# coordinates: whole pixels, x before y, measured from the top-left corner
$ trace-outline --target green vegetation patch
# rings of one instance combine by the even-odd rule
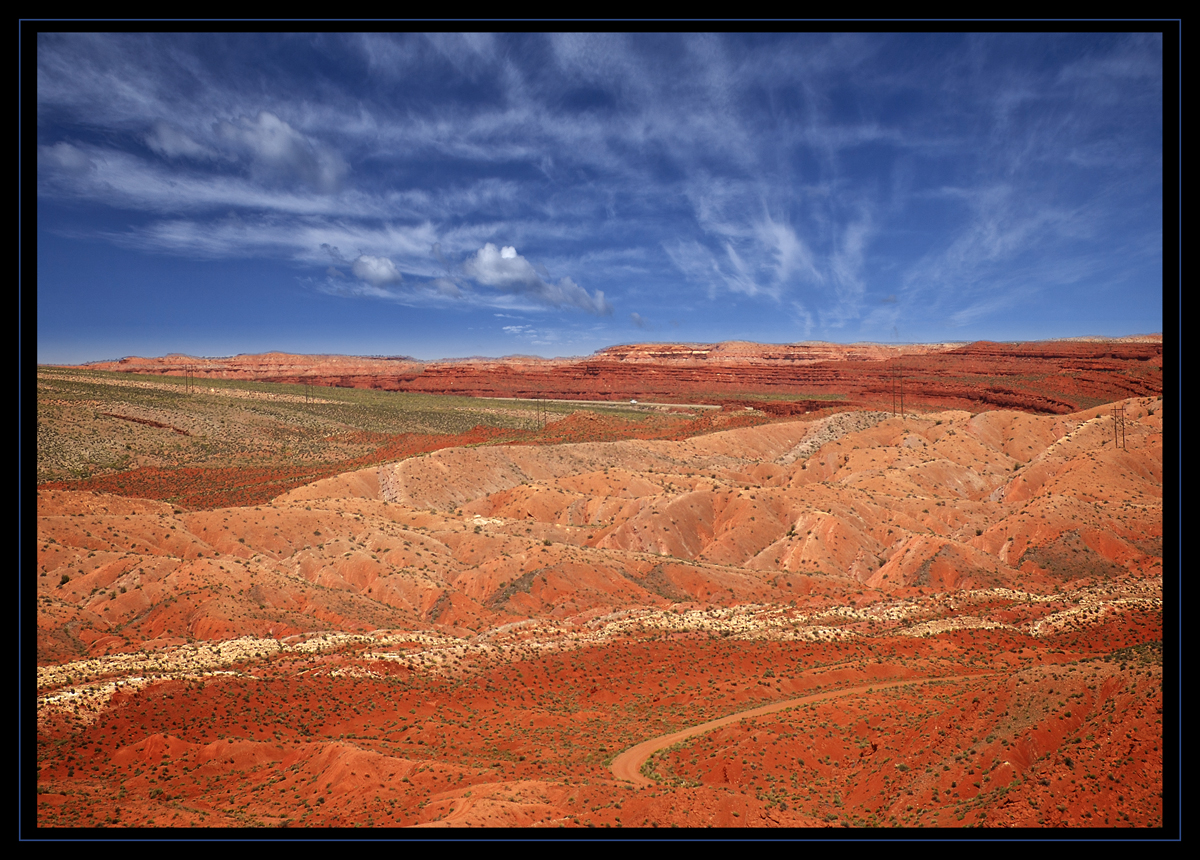
[[[416,436],[454,436],[485,428],[493,436],[512,437],[536,431],[541,422],[532,402],[483,400],[473,398],[211,379],[187,382],[182,378],[58,368],[37,369],[38,483],[79,479],[142,467],[289,467],[339,463],[359,459],[408,434]],[[575,411],[581,407],[546,405],[551,412]]]

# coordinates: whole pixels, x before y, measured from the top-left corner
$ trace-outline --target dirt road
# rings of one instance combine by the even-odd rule
[[[983,676],[987,673],[976,675],[953,676],[911,679],[874,683],[850,688],[827,691],[773,703],[733,714],[690,727],[680,731],[645,741],[619,754],[612,763],[611,770],[618,779],[629,781],[639,786],[656,786],[654,781],[643,776],[640,772],[642,765],[656,752],[667,748],[681,741],[736,722],[742,719],[768,714],[804,704],[823,701],[834,698],[907,685],[914,685],[945,681],[954,681]]]

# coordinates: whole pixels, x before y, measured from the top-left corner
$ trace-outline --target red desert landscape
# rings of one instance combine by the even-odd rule
[[[40,827],[877,828],[1153,828],[1163,826],[1163,420],[1161,336],[1140,338],[899,346],[741,343],[617,346],[583,359],[419,360],[288,355],[135,358],[77,368],[38,367],[37,614],[37,823]]]

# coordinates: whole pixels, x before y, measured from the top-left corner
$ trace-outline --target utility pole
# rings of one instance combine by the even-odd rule
[[[900,366],[893,361],[891,367],[892,409],[894,417],[897,413],[897,403],[899,406],[899,415],[903,418],[905,414],[904,407],[904,399],[903,378]]]
[[[1114,420],[1114,446],[1126,449],[1125,426],[1125,413],[1124,402],[1113,406],[1112,413]]]

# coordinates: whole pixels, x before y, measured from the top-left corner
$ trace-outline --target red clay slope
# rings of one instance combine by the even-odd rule
[[[1162,400],[1126,399],[1128,445],[1114,447],[1110,406],[1060,416],[950,410],[905,419],[861,412],[733,430],[689,439],[448,449],[315,482],[259,505],[187,512],[162,502],[41,487],[37,504],[39,826],[379,826],[720,827],[885,826],[1154,827],[1163,825]],[[822,700],[720,726],[652,759],[644,788],[612,778],[611,759],[645,740],[811,694]],[[945,681],[898,687],[893,682],[935,677]]]
[[[42,487],[38,496],[38,656],[42,664],[139,648],[151,640],[279,636],[330,629],[354,632],[393,628],[478,632],[508,621],[691,603],[714,606],[758,603],[784,604],[820,588],[868,590],[879,597],[999,586],[1046,593],[1084,583],[1161,575],[1162,403],[1155,400],[1127,400],[1128,447],[1114,448],[1108,406],[1062,417],[948,411],[905,420],[876,413],[845,413],[812,422],[781,422],[687,439],[449,449],[312,483],[260,505],[186,511],[162,502]]]

